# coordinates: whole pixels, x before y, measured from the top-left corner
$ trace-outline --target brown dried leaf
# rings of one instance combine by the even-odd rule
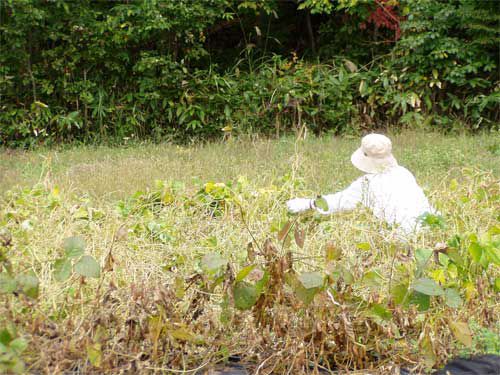
[[[251,270],[247,277],[248,280],[254,282],[260,281],[264,276],[264,271],[258,268],[255,268]]]
[[[344,62],[345,67],[352,73],[354,73],[358,71],[358,69],[356,65],[351,61],[346,59]]]
[[[292,223],[291,221],[288,221],[280,231],[278,234],[278,239],[279,241],[283,241],[287,235],[290,230]]]
[[[113,265],[115,262],[114,258],[112,254],[111,250],[110,250],[107,255],[105,259],[104,266],[103,270],[106,272],[107,271],[112,271],[113,269]]]
[[[352,342],[355,342],[355,336],[351,321],[350,321],[345,313],[342,313],[341,315],[344,326],[344,329],[347,336]]]
[[[7,247],[11,245],[12,243],[12,236],[10,232],[6,229],[2,228],[0,231],[0,246]]]
[[[305,230],[301,229],[300,230],[297,226],[294,231],[294,235],[295,241],[297,245],[299,248],[303,248],[305,240]]]
[[[263,249],[264,253],[264,258],[265,256],[266,260],[270,260],[274,258],[277,254],[277,250],[273,244],[271,240],[272,239],[267,238],[264,243]]]
[[[116,232],[114,237],[116,241],[126,240],[128,235],[128,231],[127,228],[123,225],[119,227],[119,228]]]
[[[254,247],[252,242],[249,242],[247,246],[247,258],[250,263],[253,263],[255,260],[255,256],[256,258]]]

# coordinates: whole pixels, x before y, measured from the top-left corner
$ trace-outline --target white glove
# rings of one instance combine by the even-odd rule
[[[298,213],[312,208],[313,199],[303,198],[295,198],[290,200],[286,202],[289,212],[294,213]]]

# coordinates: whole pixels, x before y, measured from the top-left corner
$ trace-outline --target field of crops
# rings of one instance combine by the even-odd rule
[[[486,134],[473,137],[406,132],[392,137],[397,160],[412,171],[441,216],[429,217],[426,230],[408,244],[393,240],[389,229],[364,209],[330,216],[308,213],[294,216],[287,213],[285,201],[293,197],[308,197],[340,190],[360,174],[349,162],[350,153],[358,146],[359,138],[249,139],[194,146],[136,144],[121,148],[77,147],[28,152],[3,150],[0,154],[0,345],[0,371],[50,373],[158,372],[192,374],[235,360],[259,374],[359,370],[394,374],[401,366],[423,372],[439,366],[453,356],[484,352],[500,354],[500,294],[500,145],[497,137]]]

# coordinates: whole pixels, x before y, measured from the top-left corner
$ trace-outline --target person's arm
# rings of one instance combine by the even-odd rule
[[[363,197],[363,189],[366,188],[367,181],[364,175],[353,182],[350,186],[343,190],[339,192],[333,194],[323,195],[322,197],[326,202],[328,206],[328,210],[325,211],[316,205],[314,205],[315,210],[322,214],[330,214],[341,211],[351,210],[355,208],[360,203],[362,203]]]
[[[313,204],[314,200],[313,199],[305,198],[293,198],[295,199],[288,200],[286,204],[287,204],[288,211],[291,213],[297,213],[311,209],[313,209]]]

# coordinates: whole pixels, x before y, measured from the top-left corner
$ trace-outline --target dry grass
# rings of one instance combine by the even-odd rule
[[[277,177],[291,172],[295,153],[294,140],[290,138],[278,140],[233,140],[229,142],[187,147],[168,145],[132,145],[126,148],[92,147],[83,147],[55,150],[41,150],[32,152],[6,151],[0,153],[0,191],[5,191],[17,185],[30,186],[46,177],[46,173],[50,171],[50,181],[65,190],[72,190],[97,196],[126,196],[152,185],[154,180],[180,180],[191,186],[197,179],[204,181],[228,181],[236,179],[240,175],[245,175],[256,186],[266,186]],[[500,157],[489,150],[500,142],[498,134],[484,134],[476,137],[464,136],[445,136],[437,134],[405,132],[393,136],[395,154],[401,164],[413,171],[424,185],[434,186],[440,181],[436,176],[444,176],[450,169],[460,167],[477,167],[484,170],[491,170],[496,176],[500,175]],[[349,159],[351,153],[358,146],[359,138],[309,138],[299,146],[300,159],[297,174],[305,179],[306,188],[317,191],[334,190],[342,187],[360,173],[351,166]]]
[[[30,344],[23,357],[32,371],[54,373],[65,371],[90,372],[112,371],[153,372],[194,369],[206,362],[215,363],[235,354],[261,368],[262,373],[296,373],[314,371],[310,364],[335,365],[345,369],[375,368],[381,373],[395,372],[400,364],[421,369],[441,363],[464,348],[449,331],[448,320],[469,321],[495,332],[496,317],[500,312],[498,295],[489,285],[500,273],[497,266],[491,265],[487,275],[475,266],[470,266],[470,280],[454,280],[446,273],[446,283],[458,287],[465,303],[461,309],[448,308],[436,297],[428,312],[419,312],[413,307],[405,309],[391,302],[390,283],[413,278],[414,262],[406,253],[420,247],[433,247],[459,233],[466,240],[471,232],[481,235],[498,223],[500,157],[488,150],[499,139],[488,137],[450,137],[416,133],[394,135],[395,153],[401,164],[413,170],[433,202],[447,218],[447,228],[426,232],[406,246],[386,239],[382,225],[362,210],[326,218],[313,215],[300,216],[298,223],[307,233],[303,250],[293,244],[278,248],[271,258],[259,257],[257,261],[270,267],[283,261],[288,249],[294,254],[293,267],[297,272],[328,269],[324,259],[325,243],[330,242],[343,253],[338,263],[352,272],[354,285],[335,284],[334,301],[323,292],[305,309],[290,289],[276,282],[265,312],[267,318],[258,326],[256,314],[223,307],[224,284],[212,289],[213,280],[203,275],[199,262],[204,253],[219,252],[229,260],[235,273],[248,262],[247,243],[262,247],[267,237],[273,238],[288,219],[284,207],[285,200],[295,195],[307,196],[339,189],[359,174],[348,161],[359,140],[324,138],[295,143],[293,139],[242,141],[183,148],[167,145],[140,145],[119,149],[101,147],[2,154],[0,161],[4,177],[0,185],[5,189],[41,182],[40,188],[1,194],[0,203],[0,224],[13,234],[13,246],[8,249],[8,257],[15,271],[33,270],[40,280],[40,296],[36,303],[23,297],[7,296],[7,305],[0,307],[0,326],[13,321]],[[104,266],[110,250],[115,261],[100,279],[81,281],[77,276],[64,283],[53,280],[53,262],[64,253],[61,247],[64,238],[76,235],[86,238],[88,252]],[[234,182],[227,200],[227,208],[220,217],[207,214],[207,205],[194,196],[206,181]],[[150,192],[127,204],[136,211],[124,216],[116,208],[119,199],[130,197],[133,192],[153,188],[155,179],[185,183],[170,199],[154,207]],[[393,316],[388,322],[375,319],[367,307],[377,302],[387,306]],[[361,280],[369,270],[377,270],[383,278],[382,284],[373,289]],[[127,238],[113,239],[121,226],[127,229]],[[100,363],[88,362],[92,353],[99,353]],[[358,243],[370,243],[370,251],[359,250]],[[467,351],[483,350],[480,341]],[[157,192],[171,192],[168,184]],[[152,222],[161,229],[150,230]],[[221,321],[221,312],[230,314]],[[276,270],[274,282],[281,276]]]

